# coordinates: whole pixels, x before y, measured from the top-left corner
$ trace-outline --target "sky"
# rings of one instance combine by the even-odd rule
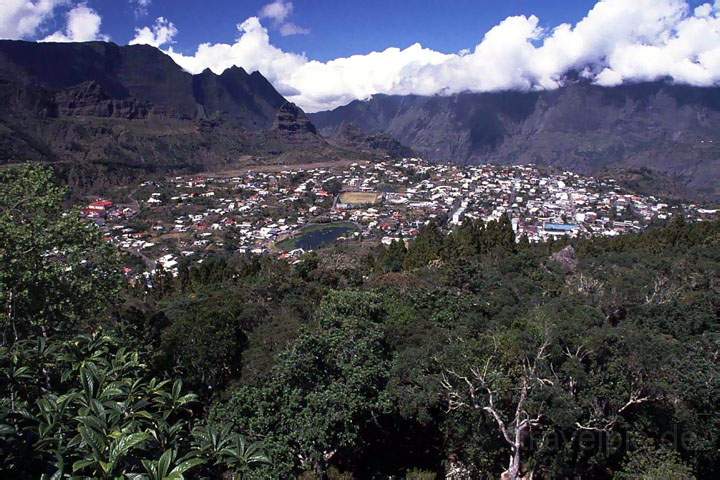
[[[326,110],[380,93],[440,95],[464,91],[533,90],[560,88],[568,71],[576,71],[599,85],[611,86],[631,82],[661,79],[701,86],[720,85],[720,0],[342,0],[0,0],[0,38],[58,42],[102,40],[121,44],[148,44],[162,49],[191,74],[209,68],[218,74],[233,65],[264,74],[281,93],[307,111]]]

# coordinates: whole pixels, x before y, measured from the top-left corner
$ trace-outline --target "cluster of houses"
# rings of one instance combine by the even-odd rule
[[[617,235],[640,230],[653,222],[681,214],[694,219],[714,218],[719,212],[694,205],[670,204],[652,196],[641,196],[626,191],[610,179],[599,179],[566,172],[547,174],[532,166],[460,166],[431,164],[415,157],[402,160],[352,164],[348,166],[277,171],[249,171],[234,175],[178,177],[141,184],[135,193],[139,206],[117,205],[102,199],[90,203],[84,210],[85,215],[98,222],[110,240],[121,248],[141,255],[150,267],[155,261],[171,272],[182,257],[202,257],[213,251],[221,251],[289,256],[280,246],[283,240],[299,234],[309,225],[338,222],[354,225],[358,231],[352,238],[366,241],[388,243],[398,238],[412,239],[423,225],[434,219],[450,228],[470,219],[496,220],[505,215],[510,216],[515,233],[536,242],[563,236]]]
[[[105,221],[109,219],[120,219],[132,217],[136,212],[133,208],[126,206],[117,209],[116,206],[112,201],[104,199],[98,199],[88,204],[81,212],[87,217],[95,220],[100,226],[104,225]]]

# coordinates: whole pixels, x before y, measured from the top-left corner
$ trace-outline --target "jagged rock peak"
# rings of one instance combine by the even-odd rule
[[[246,77],[244,76],[249,76],[247,72],[243,68],[236,65],[234,65],[230,67],[223,71],[221,75],[239,74],[241,76]]]
[[[316,129],[302,109],[290,102],[287,102],[279,108],[273,125],[273,129],[283,133],[292,135],[299,134],[308,134],[317,135]]]

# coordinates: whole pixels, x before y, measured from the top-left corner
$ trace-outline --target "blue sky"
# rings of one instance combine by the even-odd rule
[[[565,22],[577,22],[596,3],[592,0],[370,0],[357,1],[337,0],[294,0],[292,21],[310,30],[309,34],[284,37],[270,27],[270,34],[275,44],[284,50],[305,53],[310,57],[325,61],[333,58],[383,49],[389,46],[405,47],[417,42],[432,49],[450,53],[474,46],[491,27],[508,16],[535,13],[541,20],[542,24],[552,26]],[[234,25],[258,13],[268,1],[230,0],[155,0],[147,9],[147,15],[136,15],[134,6],[123,0],[89,0],[88,4],[103,16],[103,31],[118,43],[125,43],[133,37],[135,27],[145,25],[160,15],[172,21],[180,32],[175,38],[177,50],[189,53],[199,44],[205,42],[230,42],[238,35]]]
[[[108,40],[124,45],[147,44],[161,49],[186,71],[196,74],[207,68],[219,74],[233,65],[262,73],[287,98],[308,111],[329,109],[380,93],[393,94],[445,95],[465,91],[534,90],[561,88],[570,70],[601,86],[662,79],[699,86],[720,86],[720,0],[316,0],[0,0],[0,38],[58,42]]]

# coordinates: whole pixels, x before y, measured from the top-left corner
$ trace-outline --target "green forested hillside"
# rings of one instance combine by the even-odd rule
[[[306,255],[295,265],[265,257],[218,257],[182,268],[176,279],[160,272],[151,289],[128,285],[113,273],[119,263],[93,230],[61,209],[62,194],[44,169],[0,172],[0,292],[2,331],[0,354],[0,449],[2,478],[248,478],[420,479],[447,478],[637,479],[712,479],[720,473],[720,363],[720,223],[685,224],[681,219],[636,236],[578,241],[571,245],[514,243],[509,222],[464,225],[447,236],[430,223],[408,247],[399,242],[367,252],[348,246]]]

